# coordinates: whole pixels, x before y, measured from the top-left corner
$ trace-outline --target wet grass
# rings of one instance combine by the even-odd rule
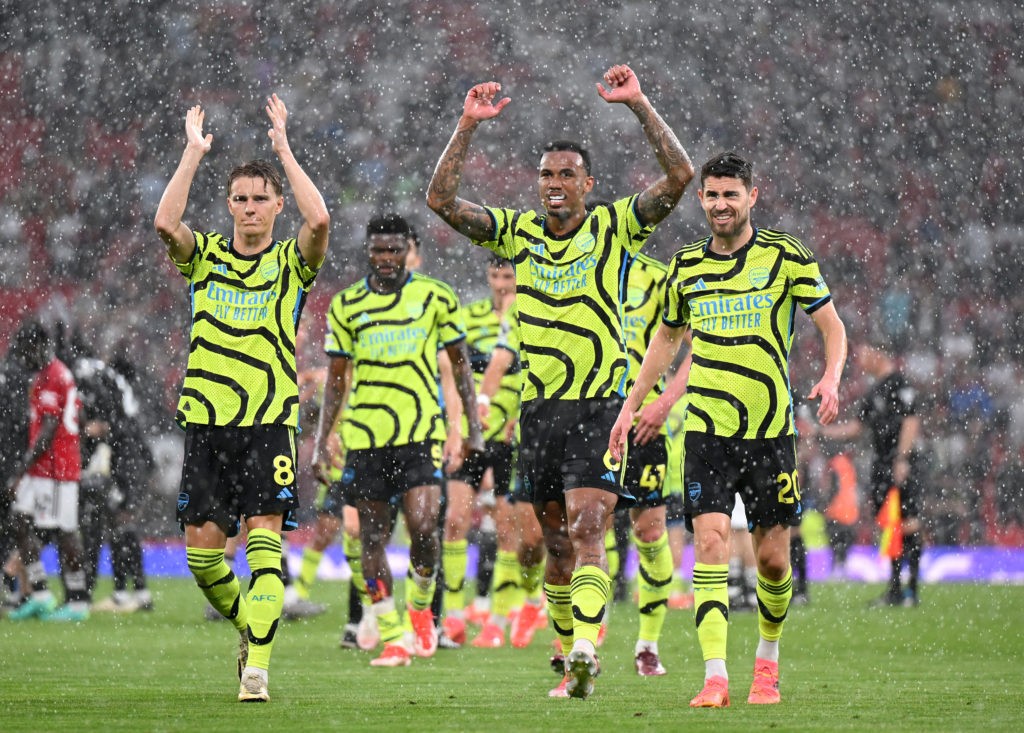
[[[368,654],[338,648],[343,583],[320,583],[315,598],[331,605],[327,616],[285,624],[279,632],[270,679],[271,702],[265,706],[235,703],[234,634],[226,623],[204,622],[199,593],[188,580],[155,581],[156,611],[122,616],[94,614],[87,623],[71,626],[0,620],[0,731],[235,731],[248,729],[302,731],[565,731],[634,730],[969,731],[1018,729],[1024,716],[1024,587],[945,585],[924,588],[919,609],[868,610],[865,603],[881,589],[862,585],[817,585],[812,590],[812,605],[792,609],[782,644],[782,705],[762,708],[745,704],[756,641],[756,616],[733,613],[729,644],[733,705],[729,710],[690,710],[686,704],[702,683],[703,670],[690,611],[670,611],[661,643],[662,658],[670,674],[660,679],[639,679],[631,669],[636,613],[630,603],[613,606],[609,637],[601,652],[603,670],[594,695],[586,701],[549,699],[545,694],[559,679],[548,668],[550,632],[540,632],[529,649],[439,651],[435,657],[401,669],[370,669]]]

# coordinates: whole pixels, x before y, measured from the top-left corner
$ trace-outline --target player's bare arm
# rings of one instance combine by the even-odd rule
[[[464,413],[468,421],[469,433],[465,448],[469,451],[480,452],[484,450],[484,444],[478,406],[476,400],[475,386],[469,363],[468,350],[464,339],[456,343],[446,345],[445,349],[450,359]]]
[[[820,399],[817,415],[819,422],[823,425],[828,425],[837,419],[839,411],[838,390],[847,355],[847,340],[845,327],[837,313],[834,304],[830,302],[810,315],[823,337],[825,357],[825,366],[822,378],[812,389],[809,395],[809,400]]]
[[[635,440],[638,445],[645,445],[659,436],[662,428],[672,408],[686,392],[690,368],[692,364],[692,352],[687,348],[687,353],[671,378],[668,382],[664,391],[657,399],[641,409],[637,417],[634,430]],[[690,331],[687,330],[685,340],[688,346],[690,342]]]
[[[443,448],[443,457],[445,470],[448,474],[452,474],[459,470],[463,462],[462,427],[463,407],[450,358],[447,351],[442,349],[437,352],[438,371],[440,386],[444,402],[445,418],[447,425],[447,435]]]
[[[480,383],[477,400],[480,417],[485,428],[489,428],[490,401],[498,392],[502,380],[514,363],[515,359],[515,353],[507,348],[497,347],[493,351]]]
[[[190,259],[195,247],[195,239],[191,230],[182,220],[188,201],[190,189],[201,160],[212,148],[213,134],[203,134],[205,114],[200,105],[195,105],[187,111],[185,120],[186,146],[181,159],[165,190],[158,207],[154,222],[154,226],[167,248],[168,254],[174,262],[185,262]]]
[[[325,449],[347,395],[351,372],[349,368],[350,360],[343,357],[330,357],[324,392],[314,442],[313,452],[310,460],[313,472],[321,481],[328,482],[330,457]]]
[[[636,379],[626,398],[610,434],[608,448],[613,458],[620,461],[624,455],[627,437],[636,417],[637,412],[644,399],[671,364],[688,329],[686,326],[676,327],[669,326],[662,322],[653,336],[646,352]]]
[[[604,75],[604,85],[597,83],[598,94],[607,102],[625,104],[638,118],[657,159],[665,174],[640,194],[637,204],[639,216],[645,224],[653,225],[664,219],[674,208],[680,199],[688,183],[693,179],[695,172],[691,161],[674,133],[653,107],[641,88],[635,73],[626,65],[618,65],[610,68]]]
[[[501,88],[497,82],[485,82],[474,86],[470,89],[464,102],[463,113],[449,142],[439,160],[428,186],[427,205],[453,228],[474,241],[490,240],[494,235],[492,219],[479,204],[467,201],[457,196],[472,135],[480,122],[497,116],[511,98],[507,97],[494,101]]]
[[[299,250],[307,264],[315,268],[321,264],[326,256],[330,218],[324,199],[316,187],[297,161],[290,147],[286,127],[288,112],[285,103],[274,93],[268,100],[265,110],[271,123],[268,133],[274,151],[278,156],[295,197],[297,207],[304,221],[297,240]]]

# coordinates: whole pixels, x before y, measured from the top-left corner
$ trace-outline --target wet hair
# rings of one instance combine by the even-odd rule
[[[9,348],[9,355],[24,364],[28,364],[36,353],[49,350],[51,343],[51,336],[49,330],[39,321],[33,318],[28,318],[22,322],[12,337]]]
[[[701,187],[708,177],[736,178],[741,180],[748,189],[752,187],[752,164],[733,151],[728,151],[719,154],[706,162],[701,169]]]
[[[543,148],[543,153],[567,151],[577,153],[581,156],[584,168],[587,175],[591,175],[591,161],[589,152],[578,143],[570,140],[560,139],[547,143]]]
[[[229,195],[233,182],[240,178],[259,178],[272,187],[278,196],[283,195],[283,185],[281,175],[277,168],[267,160],[257,159],[237,166],[230,173],[228,179],[228,189]]]
[[[496,253],[491,253],[488,259],[488,266],[496,268],[507,267],[513,267],[513,261],[502,256]]]
[[[392,212],[378,214],[371,218],[367,225],[366,232],[367,239],[373,235],[384,234],[382,235],[396,234],[408,237],[415,237],[415,231],[411,226],[403,217],[396,213]]]
[[[409,239],[412,246],[417,253],[422,253],[422,242],[415,226],[410,223],[408,226],[409,230],[406,238]]]

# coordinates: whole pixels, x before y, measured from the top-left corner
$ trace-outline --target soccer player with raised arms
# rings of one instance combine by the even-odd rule
[[[702,167],[699,195],[712,235],[683,247],[671,260],[664,315],[609,438],[609,451],[620,457],[637,410],[671,362],[684,338],[692,335],[692,360],[688,378],[683,477],[686,524],[694,534],[694,602],[697,632],[705,663],[705,686],[690,702],[691,707],[725,707],[730,705],[726,661],[730,519],[737,491],[742,497],[753,536],[758,570],[759,639],[749,704],[779,703],[778,674],[779,642],[792,594],[789,542],[790,527],[799,523],[802,510],[796,458],[794,419],[788,370],[796,306],[809,314],[824,340],[825,365],[822,379],[810,389],[809,399],[821,399],[816,415],[822,424],[832,423],[839,413],[838,389],[846,355],[846,333],[812,253],[796,238],[782,231],[752,227],[749,213],[757,198],[750,162],[731,152],[714,157]]]
[[[193,180],[202,159],[211,149],[213,135],[203,135],[204,112],[198,104],[187,111],[185,126],[187,143],[180,162],[161,197],[154,223],[172,261],[189,283],[192,321],[188,365],[175,419],[185,430],[185,455],[176,515],[185,533],[188,566],[211,606],[231,621],[240,634],[238,661],[239,702],[268,701],[267,671],[283,604],[281,532],[297,527],[296,438],[299,408],[295,344],[298,322],[307,295],[326,256],[330,218],[322,196],[296,160],[285,132],[288,110],[275,93],[264,108],[271,123],[269,137],[290,185],[303,222],[295,238],[276,240],[272,228],[285,203],[279,169],[264,160],[254,160],[233,169],[228,178],[227,206],[234,222],[231,238],[212,231],[194,231],[182,221]],[[226,541],[240,530],[240,518],[248,528],[246,555],[253,576],[246,595],[223,558]]]
[[[471,137],[481,122],[498,116],[510,99],[497,97],[502,88],[496,81],[477,84],[468,91],[455,131],[436,167],[428,188],[427,203],[444,221],[471,240],[514,262],[523,367],[520,473],[543,528],[548,552],[545,587],[549,613],[566,655],[566,677],[552,695],[589,696],[599,667],[594,649],[610,591],[604,536],[608,519],[620,498],[633,499],[622,487],[619,462],[608,456],[605,438],[621,405],[628,369],[621,324],[627,266],[658,223],[672,211],[695,171],[673,132],[652,107],[632,70],[626,65],[611,66],[596,90],[606,102],[626,105],[638,118],[664,174],[641,192],[587,212],[586,197],[594,187],[589,154],[579,143],[562,140],[547,144],[539,161],[538,188],[543,212],[523,211],[478,205],[457,196]]]

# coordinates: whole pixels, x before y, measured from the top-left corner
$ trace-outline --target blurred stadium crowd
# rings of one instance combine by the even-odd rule
[[[635,123],[596,95],[593,85],[610,64],[627,62],[697,163],[726,147],[753,158],[760,192],[754,222],[791,231],[814,249],[852,338],[886,343],[919,390],[926,433],[922,456],[930,539],[934,544],[1024,543],[1024,304],[1022,120],[1024,9],[1017,1],[906,4],[740,0],[721,7],[585,0],[554,10],[534,0],[427,0],[266,2],[109,0],[94,6],[56,0],[0,2],[0,262],[0,346],[28,312],[71,325],[101,357],[133,363],[146,429],[158,447],[178,440],[170,423],[187,349],[187,292],[151,228],[157,201],[184,145],[183,115],[190,104],[202,103],[215,145],[194,187],[186,220],[196,229],[225,228],[224,178],[236,161],[270,154],[262,103],[274,91],[288,103],[291,146],[327,199],[333,218],[331,253],[306,313],[301,368],[319,367],[322,317],[329,296],[365,270],[360,234],[371,212],[394,208],[418,223],[426,245],[426,271],[448,280],[466,299],[483,294],[482,257],[430,214],[423,201],[426,183],[470,84],[493,78],[514,102],[479,134],[463,187],[484,202],[532,208],[538,146],[553,137],[576,137],[592,150],[599,198],[628,195],[658,170]],[[663,259],[705,230],[693,192],[652,238],[649,251]],[[820,365],[812,325],[801,319],[793,366],[794,392],[807,392]],[[852,406],[865,389],[864,378],[849,368],[843,398]],[[168,458],[157,495],[175,491],[177,462]],[[175,533],[170,499],[150,532]]]

